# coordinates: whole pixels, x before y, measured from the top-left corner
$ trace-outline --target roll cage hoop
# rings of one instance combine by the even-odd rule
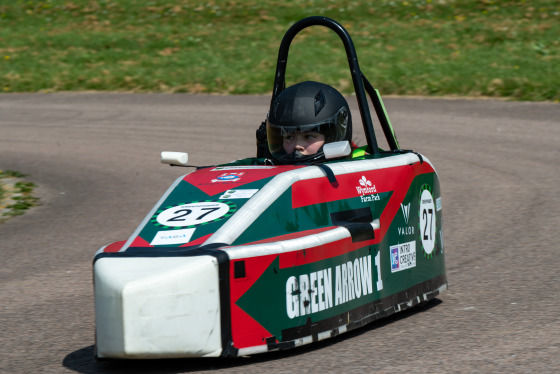
[[[399,150],[399,145],[391,124],[386,112],[381,98],[379,92],[375,89],[361,72],[359,66],[357,56],[354,45],[347,31],[338,22],[326,17],[314,16],[302,19],[290,27],[283,37],[279,50],[272,97],[272,103],[285,88],[285,74],[287,63],[289,48],[292,41],[299,32],[308,27],[318,25],[327,27],[334,31],[341,39],[345,48],[360,112],[369,151],[373,156],[380,153],[374,130],[366,95],[367,92],[371,100],[388,144],[392,151]]]

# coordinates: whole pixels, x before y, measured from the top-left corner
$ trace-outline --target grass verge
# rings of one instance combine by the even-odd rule
[[[23,179],[26,175],[16,171],[8,170],[0,170],[0,223],[4,221],[10,217],[24,214],[26,210],[34,206],[40,205],[39,198],[32,195],[33,191],[36,186],[34,183],[25,181]]]
[[[220,0],[98,0],[0,0],[0,92],[72,91],[185,92],[197,93],[262,94],[271,91],[279,43],[286,30],[297,20],[314,15],[330,17],[342,23],[353,38],[363,72],[382,94],[441,96],[447,95],[505,97],[520,100],[545,100],[560,101],[560,76],[557,71],[560,61],[560,6],[557,0],[440,0],[374,1],[316,0],[294,1],[250,0],[242,1]],[[342,45],[334,33],[319,26],[305,30],[295,39],[291,49],[287,78],[287,84],[309,79],[331,84],[345,93],[351,92],[352,86]]]

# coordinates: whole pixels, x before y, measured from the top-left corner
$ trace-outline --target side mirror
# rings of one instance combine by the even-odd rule
[[[331,159],[344,157],[350,155],[351,151],[351,147],[349,141],[340,141],[338,142],[328,143],[323,146],[324,155],[326,159]]]
[[[172,165],[183,166],[187,166],[188,158],[188,154],[183,152],[175,152],[163,151],[165,152],[161,152],[161,163]]]

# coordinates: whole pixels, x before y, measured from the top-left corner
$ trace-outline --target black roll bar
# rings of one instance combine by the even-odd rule
[[[314,16],[305,18],[297,22],[288,29],[283,38],[279,50],[272,97],[271,104],[275,99],[285,88],[285,74],[290,44],[298,33],[309,26],[319,25],[327,27],[334,31],[339,36],[343,43],[345,48],[354,87],[370,154],[380,154],[374,130],[364,87],[365,80],[368,91],[371,100],[390,147],[394,150],[399,148],[395,137],[381,101],[378,94],[373,95],[376,91],[362,74],[359,67],[357,56],[354,45],[347,31],[338,22],[326,17]]]

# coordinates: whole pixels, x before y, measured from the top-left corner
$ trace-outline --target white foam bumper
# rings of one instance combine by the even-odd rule
[[[97,260],[94,266],[96,328],[96,348],[98,358],[161,358],[184,357],[218,357],[222,350],[220,320],[220,302],[217,260],[211,256],[196,256],[194,257],[160,257],[156,258],[108,257]]]

